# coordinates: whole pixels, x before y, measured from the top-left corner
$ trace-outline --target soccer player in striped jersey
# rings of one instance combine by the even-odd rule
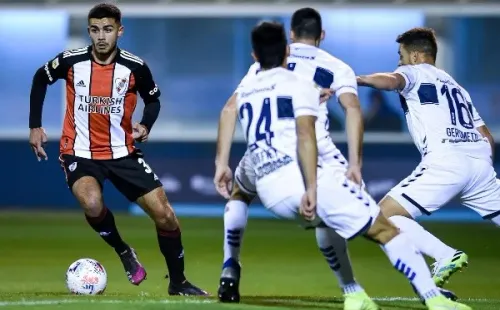
[[[38,159],[48,159],[44,147],[47,137],[42,127],[42,108],[47,88],[61,78],[66,81],[66,108],[60,145],[60,160],[69,188],[82,207],[89,225],[115,250],[121,261],[130,282],[136,286],[146,279],[146,271],[139,261],[135,252],[120,236],[112,213],[103,203],[102,190],[104,181],[108,180],[129,200],[138,204],[150,215],[156,226],[158,243],[166,262],[170,278],[168,293],[172,295],[206,295],[207,293],[187,281],[184,272],[184,254],[179,224],[159,179],[146,162],[141,151],[134,146],[134,142],[145,142],[160,110],[160,91],[153,79],[150,69],[142,59],[117,47],[117,40],[123,33],[120,10],[112,4],[99,4],[92,8],[88,15],[88,30],[92,42],[90,46],[61,53],[35,72],[30,99],[30,144]],[[137,92],[145,103],[142,121],[132,125],[132,115],[137,105]]]
[[[446,245],[414,221],[417,216],[428,215],[437,210],[454,198],[459,198],[464,205],[475,211],[484,218],[500,226],[500,185],[492,164],[494,145],[493,138],[484,122],[479,115],[468,92],[447,73],[435,66],[436,57],[438,49],[434,31],[428,28],[414,28],[398,36],[400,61],[399,66],[393,73],[381,73],[358,77],[358,84],[384,90],[398,91],[411,135],[422,157],[421,162],[412,174],[392,189],[380,203],[382,210],[402,231],[407,232],[421,252],[435,259],[434,278],[437,285],[441,286],[455,273],[468,264],[468,256],[463,252]]]

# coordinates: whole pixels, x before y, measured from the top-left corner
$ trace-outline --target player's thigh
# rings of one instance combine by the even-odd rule
[[[405,179],[388,192],[387,196],[393,199],[383,199],[381,203],[382,212],[388,217],[395,215],[405,215],[398,212],[392,213],[398,209],[397,205],[406,210],[409,215],[414,218],[423,214],[428,215],[440,208],[461,192],[467,180],[467,173],[458,162],[445,163],[444,159],[433,163],[422,163]]]
[[[360,186],[347,179],[341,172],[329,172],[318,180],[317,203],[317,214],[326,225],[336,230],[339,235],[346,239],[351,239],[365,232],[369,228],[380,213],[379,207],[370,195],[360,188]]]
[[[231,192],[230,201],[235,201],[233,200],[241,201],[249,205],[256,196],[256,194],[250,194],[241,189],[241,187],[238,182],[234,182],[233,187]]]
[[[59,159],[65,175],[68,186],[81,205],[85,209],[89,209],[89,212],[100,212],[103,206],[102,191],[102,185],[106,177],[106,171],[94,160],[62,154]]]
[[[252,165],[250,156],[247,152],[240,161],[235,171],[234,179],[234,183],[238,185],[233,188],[231,196],[234,194],[242,193],[248,197],[254,197],[257,195],[256,182],[256,177],[255,172]]]
[[[489,162],[482,160],[475,160],[472,164],[472,169],[475,173],[473,179],[464,190],[461,199],[463,204],[475,211],[485,219],[493,219],[500,216],[500,181],[496,177],[496,173],[493,167]]]
[[[129,201],[134,202],[139,198],[159,188],[158,193],[161,192],[165,195],[162,187],[162,183],[149,165],[145,160],[140,152],[137,152],[120,159],[107,161],[106,166],[109,171],[109,179],[112,183]]]

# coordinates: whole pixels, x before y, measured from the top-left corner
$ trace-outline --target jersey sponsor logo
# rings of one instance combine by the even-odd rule
[[[53,82],[54,80],[50,72],[48,62],[46,64],[45,62],[44,69],[50,82]]]
[[[298,58],[300,59],[315,60],[316,57],[315,56],[299,55],[291,53],[289,57]]]
[[[287,165],[294,160],[289,156],[280,154],[275,148],[264,149],[257,147],[259,146],[254,145],[254,147],[250,148],[252,151],[250,156],[253,166],[255,167],[257,180],[261,178],[274,172],[280,168]]]
[[[149,95],[151,95],[151,96],[158,92],[159,89],[157,85],[155,83],[155,87],[150,91],[149,90]]]
[[[56,58],[52,61],[51,65],[54,70],[59,66],[59,59],[58,57]]]
[[[248,92],[243,92],[241,93],[241,97],[244,98],[252,95],[258,93],[263,92],[267,92],[274,91],[276,84],[274,84],[269,86],[261,88],[255,88]]]
[[[129,82],[127,78],[116,78],[114,82],[115,88],[118,94],[120,95],[124,95],[128,89]]]
[[[114,97],[94,96],[90,96],[78,95],[80,103],[78,105],[78,111],[95,114],[102,114],[106,115],[115,114],[121,114],[123,109],[124,97]]]

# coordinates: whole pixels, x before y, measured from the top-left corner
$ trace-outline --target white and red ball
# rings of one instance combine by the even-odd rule
[[[72,263],[69,267],[66,273],[66,284],[68,289],[72,294],[85,295],[93,295],[102,294],[106,288],[107,284],[107,274],[103,266],[96,260],[88,258],[82,258]]]

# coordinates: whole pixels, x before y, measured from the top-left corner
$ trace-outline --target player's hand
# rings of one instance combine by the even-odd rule
[[[135,141],[140,142],[145,142],[148,140],[149,134],[149,133],[146,127],[145,126],[138,123],[135,123],[133,126],[133,137]]]
[[[34,128],[30,129],[29,143],[30,143],[32,149],[36,156],[38,161],[44,160],[48,160],[48,157],[44,149],[46,143],[47,143],[48,139],[45,130],[41,127],[37,128]]]
[[[216,169],[214,179],[214,184],[218,193],[226,199],[230,199],[230,194],[232,187],[233,174],[229,166],[225,165],[216,165]]]
[[[306,221],[311,221],[315,220],[316,216],[316,212],[317,194],[316,187],[313,188],[309,189],[304,193],[304,194],[301,201],[300,209],[300,213]]]
[[[326,89],[321,89],[320,94],[320,103],[323,103],[327,101],[334,95],[334,91],[332,89],[328,88]]]
[[[361,189],[362,185],[362,180],[361,167],[358,165],[349,165],[347,170],[346,174],[345,174],[348,179],[360,186]]]

